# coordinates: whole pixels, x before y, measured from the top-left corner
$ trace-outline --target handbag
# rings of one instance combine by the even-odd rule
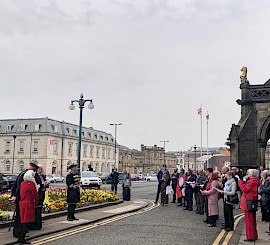
[[[250,212],[257,212],[258,210],[258,200],[248,200],[246,199],[247,211]],[[246,197],[246,195],[244,196]]]
[[[239,199],[237,194],[233,194],[235,195],[228,195],[226,201],[229,203],[235,204],[239,204]]]
[[[166,189],[166,195],[174,194],[174,192],[171,186],[167,186]]]

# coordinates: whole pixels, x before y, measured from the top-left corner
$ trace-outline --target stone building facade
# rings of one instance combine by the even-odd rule
[[[30,161],[35,161],[36,163],[43,164],[46,174],[60,174],[64,176],[67,174],[67,165],[69,162],[76,163],[77,159],[77,148],[78,142],[79,126],[61,121],[54,120],[47,118],[38,118],[36,119],[22,119],[0,120],[0,171],[4,173],[18,173],[26,167]],[[111,167],[118,167],[118,147],[117,145],[116,166],[115,165],[115,159],[114,148],[115,140],[112,135],[105,132],[96,130],[92,128],[83,127],[82,132],[81,157],[81,170],[87,170],[90,166],[96,173],[111,171]]]
[[[141,151],[136,150],[121,146],[120,148],[119,161],[119,170],[126,170],[131,173],[157,173],[162,167],[164,163],[164,155],[165,157],[165,162],[169,170],[172,170],[176,165],[176,155],[172,154],[165,153],[164,148],[156,145],[152,146],[147,146],[141,145]]]

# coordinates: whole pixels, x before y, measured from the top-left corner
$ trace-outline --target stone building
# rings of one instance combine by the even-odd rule
[[[18,173],[26,167],[30,161],[34,161],[38,163],[43,164],[46,174],[60,174],[65,176],[67,173],[67,164],[70,162],[75,163],[77,160],[77,148],[78,142],[79,126],[61,121],[54,120],[47,118],[37,118],[35,119],[20,119],[0,120],[0,171],[4,173]],[[105,132],[96,130],[92,128],[83,127],[82,132],[81,157],[81,170],[86,170],[90,167],[98,173],[110,171],[115,164],[114,146],[115,142],[113,136]],[[118,164],[118,154],[116,154],[116,168]],[[118,153],[118,145],[117,150]]]
[[[119,170],[126,170],[131,173],[157,173],[162,167],[164,163],[164,155],[165,157],[165,161],[167,166],[170,171],[176,166],[176,156],[172,154],[165,153],[164,148],[156,145],[152,146],[147,146],[141,145],[141,151],[140,151],[122,146],[120,147],[119,162]]]

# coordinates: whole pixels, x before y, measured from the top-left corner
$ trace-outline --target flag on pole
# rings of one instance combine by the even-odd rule
[[[202,115],[202,107],[200,107],[197,111],[197,112],[201,117]]]
[[[209,114],[207,110],[207,112],[206,119],[209,120]]]

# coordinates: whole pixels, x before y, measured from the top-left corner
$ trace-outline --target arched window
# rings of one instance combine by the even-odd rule
[[[22,172],[24,169],[24,162],[23,161],[19,161],[19,172]]]

